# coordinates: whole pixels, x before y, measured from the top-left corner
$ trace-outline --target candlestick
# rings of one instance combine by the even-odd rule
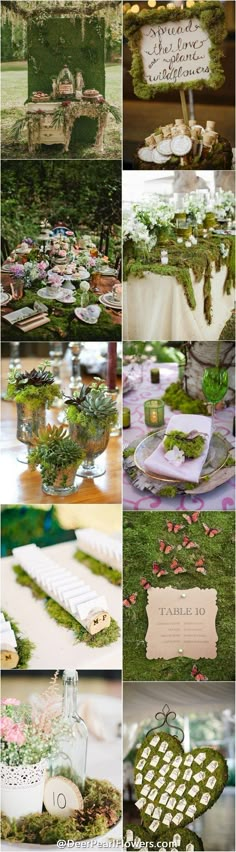
[[[68,347],[70,351],[71,355],[71,374],[69,386],[72,391],[79,390],[82,385],[81,377],[80,362],[80,356],[82,345],[78,342],[70,342]]]
[[[117,355],[117,343],[113,341],[108,343],[108,358],[107,379],[108,391],[116,391],[116,377]]]

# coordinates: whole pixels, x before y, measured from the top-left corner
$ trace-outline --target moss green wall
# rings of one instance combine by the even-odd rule
[[[57,76],[65,63],[74,75],[78,69],[82,71],[86,88],[96,88],[105,96],[105,24],[104,19],[91,18],[84,21],[84,39],[82,35],[81,18],[56,16],[46,18],[44,22],[29,21],[28,26],[28,97],[31,98],[33,91],[40,90],[51,94],[52,82],[52,77]],[[85,118],[80,118],[75,123],[70,147],[75,148],[78,141],[90,144],[95,139],[97,121]]]

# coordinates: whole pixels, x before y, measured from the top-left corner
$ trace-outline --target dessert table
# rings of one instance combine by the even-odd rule
[[[173,498],[152,495],[147,489],[141,490],[133,485],[125,470],[123,478],[123,506],[125,510],[194,510],[218,510],[225,511],[234,509],[235,502],[234,497],[234,470],[232,466],[232,474],[226,482],[208,493],[195,494],[192,490],[189,494],[179,493]],[[144,420],[144,400],[162,397],[167,387],[173,382],[178,382],[178,365],[171,363],[162,363],[158,365],[160,373],[160,384],[151,384],[150,377],[150,369],[153,363],[146,361],[143,367],[143,381],[135,384],[135,389],[124,394],[124,405],[130,409],[131,419],[131,427],[123,430],[123,441],[124,449],[136,439],[141,439],[152,430],[146,426]],[[234,410],[233,405],[216,412],[216,428],[229,442],[232,447],[235,441],[232,434]],[[165,404],[165,426],[174,412]],[[228,476],[230,470],[226,468]]]
[[[222,293],[227,273],[227,267],[223,265],[218,272],[213,265],[211,284],[212,312],[212,323],[208,325],[204,312],[204,277],[196,283],[191,268],[190,273],[197,305],[193,311],[187,302],[183,288],[174,275],[164,275],[156,272],[144,271],[144,278],[137,278],[131,275],[123,287],[124,340],[146,340],[150,339],[169,340],[214,341],[218,339],[234,307],[234,293]]]
[[[109,111],[108,105],[104,102],[100,102],[95,99],[90,101],[84,98],[70,101],[68,97],[68,101],[65,105],[60,101],[33,103],[27,103],[25,114],[27,122],[28,140],[28,148],[30,153],[35,153],[36,147],[42,144],[47,145],[61,144],[64,148],[64,152],[68,152],[73,128],[75,121],[81,117],[85,117],[97,120],[98,126],[95,142],[95,148],[99,153],[103,153],[104,137]]]
[[[105,503],[119,503],[121,499],[121,441],[120,437],[110,437],[108,445],[104,455],[106,471],[104,475],[93,480],[77,478],[79,486],[77,492],[62,499],[55,496],[53,498],[43,492],[41,485],[41,477],[38,471],[30,471],[27,465],[17,461],[17,456],[24,446],[16,439],[16,406],[14,402],[4,401],[2,405],[2,452],[1,503],[28,503],[32,504],[45,503]],[[62,409],[52,408],[47,413],[47,422],[53,424],[58,423],[58,416]],[[8,360],[2,359],[2,387],[5,388],[7,383]],[[24,369],[31,370],[35,365],[35,358],[23,358]],[[62,385],[64,391],[68,383],[63,376]]]

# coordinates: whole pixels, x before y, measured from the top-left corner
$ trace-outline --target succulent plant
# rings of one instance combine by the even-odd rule
[[[26,371],[22,372],[18,371],[15,372],[15,384],[17,389],[30,385],[35,387],[39,387],[43,386],[47,384],[52,384],[54,381],[54,377],[52,373],[44,367],[40,367],[37,369],[32,369],[30,372]]]
[[[35,469],[39,464],[43,482],[48,486],[52,486],[61,471],[65,471],[64,481],[63,485],[66,486],[67,473],[68,469],[82,462],[85,454],[79,445],[68,436],[67,430],[62,424],[58,427],[49,425],[39,430],[38,436],[34,436],[32,441],[33,447],[29,454],[29,465],[31,469]]]
[[[64,404],[70,408],[73,407],[77,410],[68,414],[68,419],[75,421],[76,419],[76,412],[80,413],[90,420],[95,418],[97,420],[104,420],[107,424],[111,424],[115,422],[117,414],[116,404],[109,393],[106,385],[97,378],[90,386],[82,386],[79,396],[72,398],[67,398]]]
[[[34,411],[42,405],[48,405],[52,404],[54,399],[61,396],[61,391],[59,385],[54,381],[54,377],[49,367],[49,362],[46,361],[30,371],[20,371],[16,369],[11,370],[8,381],[7,392],[7,398],[15,400],[18,404],[26,404]]]

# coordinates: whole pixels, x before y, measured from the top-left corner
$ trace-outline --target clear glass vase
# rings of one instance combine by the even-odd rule
[[[75,483],[75,479],[77,471],[77,465],[73,464],[67,468],[63,468],[58,472],[57,476],[52,485],[48,485],[43,481],[42,485],[43,492],[49,495],[56,496],[67,496],[77,491],[78,487]]]
[[[46,408],[45,403],[33,411],[27,403],[17,403],[17,439],[21,442],[26,445],[27,449],[25,453],[21,453],[16,457],[21,463],[28,464],[28,452],[31,447],[33,435],[38,435],[39,430],[46,425]]]
[[[96,460],[105,450],[108,444],[110,433],[110,428],[104,426],[101,422],[96,424],[94,420],[94,430],[95,434],[91,437],[86,436],[85,429],[81,430],[80,425],[69,423],[69,430],[71,438],[79,444],[86,454],[86,458],[85,459],[77,471],[77,475],[86,478],[95,478],[104,474],[106,470],[104,463],[101,461],[97,462]]]
[[[78,675],[76,670],[67,670],[63,672],[63,694],[62,713],[58,720],[59,726],[59,733],[56,753],[52,756],[49,767],[49,772],[50,776],[66,778],[76,785],[83,796],[84,792],[86,773],[88,736],[88,731],[85,723],[79,714],[78,705]],[[61,795],[56,805],[62,810],[62,816],[65,804]]]

